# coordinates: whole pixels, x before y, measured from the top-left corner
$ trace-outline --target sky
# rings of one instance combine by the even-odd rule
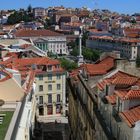
[[[45,7],[54,6],[58,6],[62,5],[66,7],[81,7],[85,6],[88,7],[92,9],[109,9],[109,10],[127,14],[140,13],[140,0],[1,0],[0,5],[0,9],[13,9],[26,8],[30,3],[32,6],[33,7]]]

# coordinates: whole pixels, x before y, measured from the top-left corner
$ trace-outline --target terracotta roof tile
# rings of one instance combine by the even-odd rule
[[[97,84],[97,86],[100,90],[104,90],[105,85],[106,85],[104,81],[101,81],[101,82]]]
[[[53,66],[53,70],[54,74],[56,72],[64,72],[63,68],[59,67],[59,68],[54,67],[57,65],[60,65],[60,62],[58,60],[52,59],[45,57],[36,57],[34,58],[23,58],[17,59],[19,58],[15,59],[17,58],[12,59],[14,58],[9,58],[8,60],[0,62],[0,64],[6,66],[4,67],[15,69],[20,71],[22,79],[25,80],[28,74],[28,72],[32,70],[32,67],[34,64],[38,66],[41,65],[41,66],[44,65],[42,66],[47,65],[51,65]],[[41,69],[38,71],[35,72],[38,73],[42,72],[42,69]]]
[[[109,78],[106,78],[102,80],[102,81],[97,84],[97,86],[100,90],[101,88],[100,84],[101,86],[104,82],[104,87],[102,85],[102,91],[103,89],[105,86],[106,85],[110,84],[119,85],[126,85],[131,86],[137,84],[137,83],[139,79],[136,77],[132,75],[125,73],[121,71],[119,71],[113,75]]]
[[[138,78],[132,77],[121,77],[119,76],[115,78],[112,82],[112,84],[119,85],[117,84],[122,85],[132,85],[137,82]]]
[[[61,36],[63,35],[52,31],[43,29],[44,30],[20,30],[16,31],[15,36],[18,37],[33,37],[46,36]]]
[[[123,120],[127,123],[129,127],[131,127],[135,126],[135,123],[140,120],[140,106],[139,106],[137,107],[136,107],[132,109],[122,112],[119,114]]]
[[[111,103],[112,105],[116,104],[116,95],[108,95],[110,96],[106,96],[106,98],[110,104]]]
[[[25,92],[28,93],[31,91],[33,84],[35,76],[35,71],[32,71],[31,69],[29,76],[29,81],[26,83]]]
[[[140,99],[140,90],[134,90],[130,89],[132,90],[127,91],[129,90],[121,90],[115,91],[115,94],[123,100],[129,100],[136,99]]]
[[[119,38],[115,38],[108,36],[99,36],[93,35],[89,37],[89,39],[93,39],[102,40],[106,40],[120,42],[133,43],[139,43],[140,41],[140,39],[134,38],[129,38],[123,37]]]
[[[0,82],[3,82],[7,80],[12,78],[13,75],[11,73],[4,69],[0,69],[0,71],[3,75],[4,74],[5,77],[0,79]]]
[[[107,57],[102,60],[97,63],[99,64],[86,64],[82,67],[85,67],[86,70],[90,76],[98,75],[102,75],[105,74],[115,66],[114,59],[113,57]]]

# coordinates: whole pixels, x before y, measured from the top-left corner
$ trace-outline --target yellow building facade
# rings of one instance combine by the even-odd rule
[[[40,118],[40,122],[41,121],[49,122],[60,121],[62,120],[57,118],[60,118],[58,117],[65,116],[66,95],[66,75],[64,71],[62,72],[58,71],[55,72],[50,70],[50,71],[43,72],[36,75],[36,81],[35,79],[36,85],[36,98],[38,102],[37,113],[36,112],[37,116]]]

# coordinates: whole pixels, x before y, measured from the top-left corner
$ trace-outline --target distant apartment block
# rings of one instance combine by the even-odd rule
[[[75,15],[66,13],[56,13],[58,12],[54,13],[53,18],[53,22],[60,25],[60,24],[64,22],[64,23],[73,22],[78,22],[79,21],[79,17]]]
[[[113,50],[119,51],[121,55],[121,57],[126,58],[130,60],[137,60],[135,59],[139,56],[140,48],[140,40],[138,39],[129,38],[121,37],[120,38],[118,37],[114,38],[116,37],[104,36],[91,36],[87,39],[86,44],[86,46],[90,48],[106,51],[106,52],[109,51],[109,52]]]
[[[37,7],[33,9],[33,13],[35,18],[44,18],[46,15],[46,9],[45,9],[41,7]]]

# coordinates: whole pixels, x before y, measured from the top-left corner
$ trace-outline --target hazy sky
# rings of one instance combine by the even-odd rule
[[[64,5],[62,6],[71,7],[80,7],[84,6],[88,7],[92,9],[95,8],[104,9],[108,9],[114,11],[116,11],[122,13],[132,13],[139,12],[140,14],[140,0],[1,0],[0,3],[0,9],[14,9],[25,8],[30,4],[34,7],[38,6],[39,7],[57,6]]]

